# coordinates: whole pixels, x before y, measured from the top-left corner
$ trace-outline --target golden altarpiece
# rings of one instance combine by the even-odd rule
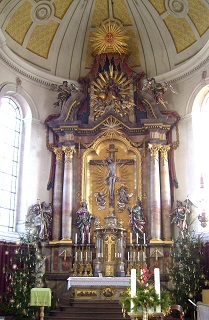
[[[105,283],[110,277],[123,278],[130,276],[130,270],[146,263],[152,268],[157,264],[160,268],[162,279],[169,273],[169,253],[172,242],[172,231],[170,217],[172,199],[173,163],[173,152],[179,141],[172,142],[172,132],[179,119],[179,115],[164,108],[163,95],[168,85],[156,83],[154,79],[147,79],[143,73],[137,74],[128,65],[128,52],[121,26],[108,22],[95,34],[92,46],[94,50],[94,63],[90,72],[83,78],[78,80],[79,86],[65,82],[58,87],[58,103],[61,113],[49,116],[46,121],[47,129],[47,145],[52,154],[53,212],[52,238],[44,247],[46,258],[46,270],[47,284],[56,292],[61,300],[69,297],[65,280],[83,277],[83,287],[78,287],[75,291],[75,296],[85,298],[118,298],[124,287],[107,285],[103,287],[85,288],[85,278],[99,279]],[[118,42],[114,30],[121,33]],[[52,134],[55,142],[49,142]]]

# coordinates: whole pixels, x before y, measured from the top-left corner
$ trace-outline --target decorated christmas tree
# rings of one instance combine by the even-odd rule
[[[17,243],[17,248],[14,253],[9,260],[12,262],[11,267],[8,267],[6,271],[6,276],[8,277],[9,283],[6,295],[3,304],[3,309],[6,313],[15,316],[15,319],[20,319],[27,318],[31,319],[38,309],[37,307],[30,307],[30,292],[32,288],[37,287],[43,287],[43,274],[42,270],[43,266],[44,258],[41,252],[40,244],[40,240],[37,234],[32,233],[29,231],[20,237],[20,239]]]
[[[181,221],[176,220],[177,225],[179,228],[179,237],[175,239],[173,247],[171,251],[172,263],[170,272],[171,272],[173,291],[173,302],[182,306],[186,315],[186,318],[193,319],[195,311],[195,303],[202,300],[201,293],[205,283],[205,275],[203,267],[204,263],[203,250],[203,244],[202,237],[196,234],[194,230],[192,230],[191,211],[191,203],[188,199],[183,203],[180,201],[177,208],[179,209],[177,213],[181,213],[181,216],[179,215]]]

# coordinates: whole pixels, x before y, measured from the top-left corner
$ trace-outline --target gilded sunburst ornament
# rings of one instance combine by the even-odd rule
[[[113,22],[109,20],[109,21],[105,23],[103,22],[97,31],[93,32],[91,37],[90,40],[92,43],[93,54],[95,55],[105,53],[111,53],[128,54],[129,50],[127,49],[127,45],[126,41],[130,38],[126,35],[126,31],[123,30],[121,25],[115,21]]]

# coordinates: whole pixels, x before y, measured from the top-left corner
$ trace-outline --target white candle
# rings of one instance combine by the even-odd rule
[[[83,257],[82,256],[82,251],[80,255],[81,261]]]
[[[75,254],[75,260],[77,263],[77,251]]]
[[[84,242],[84,233],[82,233],[82,245]]]
[[[130,244],[132,244],[132,233],[130,231]]]
[[[88,242],[90,245],[90,231],[88,234]]]
[[[75,235],[75,244],[77,244],[77,232]]]
[[[136,242],[138,245],[138,233],[136,233]]]
[[[91,260],[92,262],[92,251],[90,254]]]
[[[146,238],[145,233],[143,234],[144,238],[144,244],[146,244]]]
[[[131,298],[135,297],[136,293],[136,269],[131,269]],[[131,311],[130,309],[131,313],[134,306],[132,299],[131,302]]]
[[[159,296],[160,299],[160,269],[158,268],[154,268],[154,278],[155,290],[156,292]],[[156,306],[156,312],[161,312],[161,305],[157,305],[159,306]]]

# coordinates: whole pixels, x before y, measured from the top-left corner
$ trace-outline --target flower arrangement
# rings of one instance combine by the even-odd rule
[[[155,308],[160,305],[163,313],[168,313],[171,302],[168,290],[161,290],[160,297],[156,292],[154,283],[151,279],[151,275],[148,267],[143,265],[139,270],[136,281],[136,295],[131,298],[131,288],[129,287],[126,292],[124,296],[120,301],[122,307],[122,311],[125,315],[126,312],[141,313],[145,312],[153,313]],[[133,302],[133,307],[131,307],[131,302]]]

